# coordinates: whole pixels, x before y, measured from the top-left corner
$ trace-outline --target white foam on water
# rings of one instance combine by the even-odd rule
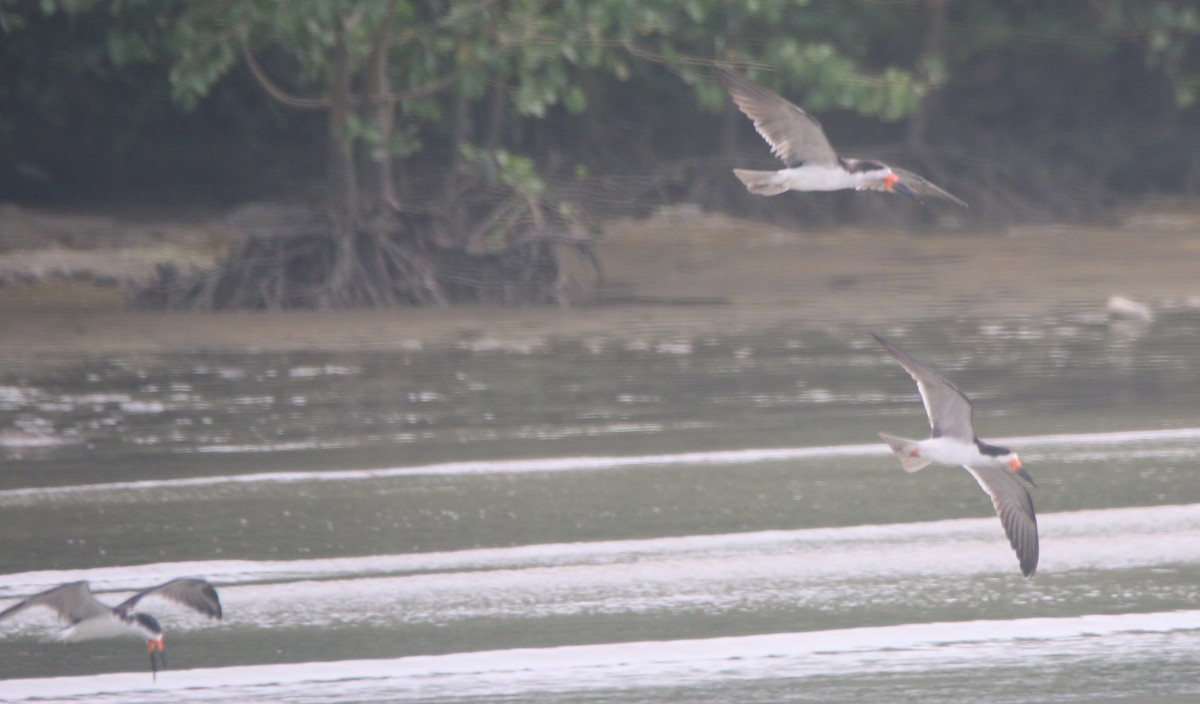
[[[887,455],[891,452],[881,443],[791,448],[769,448],[636,456],[567,457],[539,459],[467,461],[418,466],[372,469],[274,472],[155,480],[146,480],[52,487],[23,488],[0,491],[0,507],[38,504],[52,501],[85,500],[98,494],[110,494],[127,501],[142,500],[137,492],[144,491],[252,484],[279,484],[362,481],[401,477],[574,472],[657,466],[687,467],[709,465],[733,465],[846,457]],[[1200,428],[1170,429],[1081,434],[1064,434],[997,438],[994,442],[1016,446],[1052,447],[1081,445],[1096,446],[1200,440]]]
[[[968,543],[973,551],[977,541],[1004,541],[1000,555],[1010,555],[1001,527],[994,517],[885,524],[606,541],[534,544],[514,547],[291,560],[225,560],[157,563],[72,570],[44,570],[0,575],[0,596],[15,597],[74,579],[89,579],[97,591],[133,589],[183,574],[198,574],[226,584],[264,581],[314,579],[364,575],[409,574],[511,569],[568,565],[608,565],[614,563],[694,556],[715,557],[752,554],[781,555],[812,549],[839,551],[879,549],[878,559],[867,565],[856,565],[857,559],[804,566],[824,578],[872,570],[887,573],[916,569],[942,571],[962,569],[963,562],[951,560],[933,567],[912,567],[909,557],[886,557],[907,544],[915,550],[943,550],[955,543]],[[1200,541],[1188,539],[1200,529],[1200,503],[1191,504],[1087,510],[1041,514],[1038,519],[1043,546],[1042,572],[1092,566],[1092,551],[1110,568],[1156,563],[1200,561]],[[1147,539],[1159,547],[1147,550]]]
[[[144,672],[75,677],[7,680],[0,689],[0,702],[125,701],[284,701],[297,698],[345,701],[384,698],[394,701],[412,701],[442,697],[510,697],[540,693],[694,686],[706,683],[784,678],[802,687],[804,678],[861,677],[874,674],[919,673],[968,668],[979,678],[986,678],[988,669],[1052,662],[1057,668],[1119,652],[1123,664],[1192,652],[1200,641],[1200,610],[1129,614],[930,623],[701,639],[631,642],[483,651],[369,660],[350,660],[167,671],[153,683]]]
[[[964,581],[998,575],[1001,584],[1021,584],[1015,561],[998,521],[993,518],[579,543],[558,543],[442,552],[281,561],[174,562],[68,571],[40,571],[0,575],[0,597],[16,600],[69,580],[88,579],[97,592],[126,592],[183,575],[205,576],[219,586],[230,625],[321,627],[345,623],[447,623],[477,618],[527,618],[692,611],[710,615],[751,610],[804,608],[829,609],[890,603],[901,609],[928,588],[954,593]],[[1029,598],[1046,595],[1037,588],[1058,575],[1081,570],[1093,572],[1200,565],[1200,504],[1051,513],[1041,517],[1042,557],[1039,577],[1030,585]],[[10,635],[45,633],[46,624],[24,621],[23,614],[7,628]],[[170,618],[175,629],[207,628],[211,625],[186,613]],[[116,604],[123,594],[102,597]],[[990,593],[997,585],[978,587]]]

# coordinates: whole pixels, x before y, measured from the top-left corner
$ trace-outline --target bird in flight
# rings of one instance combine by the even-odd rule
[[[883,433],[879,433],[899,459],[905,471],[915,472],[932,463],[960,465],[967,469],[991,499],[1025,577],[1033,576],[1038,565],[1039,545],[1036,516],[1031,496],[1017,476],[1036,487],[1034,481],[1024,469],[1017,454],[1009,449],[989,444],[979,439],[973,430],[971,402],[963,393],[940,374],[872,332],[875,340],[894,357],[916,382],[931,425],[931,437],[923,440],[910,440]]]
[[[70,643],[88,640],[130,636],[142,638],[146,642],[151,662],[152,673],[155,677],[160,666],[166,668],[166,659],[163,639],[164,631],[157,619],[150,614],[133,610],[143,598],[153,596],[162,597],[192,609],[210,618],[221,619],[223,615],[217,592],[209,582],[194,578],[179,578],[138,592],[115,607],[109,607],[95,598],[87,581],[77,581],[63,584],[32,596],[0,612],[1,621],[33,607],[46,607],[56,612],[60,619],[70,624],[48,640]]]
[[[718,76],[740,110],[752,120],[757,131],[787,168],[778,171],[732,170],[751,193],[767,196],[777,195],[790,190],[801,191],[871,190],[900,193],[923,203],[923,198],[929,197],[947,200],[966,209],[967,203],[916,174],[875,160],[843,158],[834,151],[817,119],[772,91],[729,69],[717,67]]]

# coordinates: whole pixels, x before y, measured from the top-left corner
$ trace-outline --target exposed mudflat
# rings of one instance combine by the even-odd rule
[[[864,324],[927,316],[1030,314],[1067,307],[1103,311],[1110,297],[1119,294],[1157,309],[1197,305],[1200,300],[1200,208],[1175,204],[1142,208],[1115,226],[1035,226],[992,232],[910,232],[844,229],[817,232],[792,230],[705,214],[610,222],[598,251],[607,274],[602,288],[593,290],[591,273],[580,265],[581,289],[575,307],[503,308],[475,306],[347,312],[339,311],[198,314],[129,312],[123,308],[130,283],[148,278],[157,262],[172,261],[184,268],[206,265],[222,254],[235,236],[227,219],[183,223],[40,214],[10,206],[0,209],[0,281],[0,349],[268,349],[413,346],[450,339],[481,338],[513,343],[550,336],[637,336],[748,329],[796,320],[861,320]]]

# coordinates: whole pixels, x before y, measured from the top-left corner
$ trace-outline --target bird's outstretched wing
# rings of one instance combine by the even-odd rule
[[[936,437],[943,436],[958,438],[968,442],[974,442],[975,438],[972,421],[972,406],[967,396],[939,373],[891,344],[876,334],[871,333],[875,340],[897,360],[916,382],[930,421],[932,435]]]
[[[211,584],[203,579],[191,578],[178,578],[160,585],[146,589],[132,596],[115,608],[120,611],[129,612],[142,599],[151,596],[157,596],[165,598],[192,609],[208,617],[220,619],[223,615],[217,592]]]
[[[735,72],[723,67],[718,67],[717,72],[720,79],[741,111],[752,120],[758,132],[770,146],[773,154],[791,168],[802,164],[834,166],[838,158],[827,139],[819,122],[805,111],[768,89]]]
[[[917,174],[900,168],[889,167],[898,179],[893,189],[909,195],[920,201],[924,198],[937,198],[950,201],[965,209],[969,207],[965,201],[953,195]]]
[[[37,607],[45,607],[54,610],[61,620],[74,624],[93,617],[110,615],[111,610],[92,595],[88,582],[78,581],[60,585],[30,597],[12,606],[0,613],[0,621],[27,609]]]
[[[1036,517],[1032,500],[1028,490],[1018,482],[1014,476],[1002,467],[979,468],[968,466],[966,468],[990,497],[1012,547],[1018,557],[1023,576],[1030,577],[1036,572],[1039,556],[1039,542]]]

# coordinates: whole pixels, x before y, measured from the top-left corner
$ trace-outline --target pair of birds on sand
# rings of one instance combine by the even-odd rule
[[[1025,577],[1034,575],[1040,555],[1035,511],[1028,491],[1016,476],[1036,486],[1015,452],[979,440],[973,430],[971,401],[941,374],[876,335],[872,335],[916,381],[931,425],[931,437],[920,442],[880,433],[907,472],[915,472],[932,463],[964,466],[991,498]],[[733,170],[750,192],[768,197],[789,191],[874,190],[904,194],[919,201],[926,197],[939,198],[967,208],[967,203],[918,175],[874,160],[842,158],[833,150],[818,121],[802,109],[769,90],[728,69],[718,67],[718,76],[741,111],[752,120],[756,129],[787,168],[777,171]]]
[[[1013,451],[978,440],[972,426],[972,405],[965,395],[940,374],[877,335],[873,336],[915,380],[931,424],[931,438],[917,441],[880,433],[907,472],[915,472],[932,463],[964,465],[990,497],[1026,578],[1033,575],[1037,567],[1039,551],[1036,517],[1029,492],[1015,477],[1034,483]],[[752,194],[774,195],[788,191],[830,191],[850,188],[896,192],[915,198],[936,197],[966,206],[961,200],[915,174],[876,161],[840,158],[833,150],[817,121],[803,110],[739,74],[721,68],[719,75],[739,108],[754,121],[755,127],[788,168],[778,171],[733,170]],[[86,581],[67,583],[25,599],[0,613],[0,621],[32,607],[50,608],[71,625],[53,638],[65,642],[130,635],[145,639],[154,674],[166,662],[162,627],[153,616],[133,609],[143,598],[158,596],[178,603],[211,618],[221,619],[222,611],[217,592],[210,583],[200,579],[180,578],[141,591],[112,608],[95,599]]]

